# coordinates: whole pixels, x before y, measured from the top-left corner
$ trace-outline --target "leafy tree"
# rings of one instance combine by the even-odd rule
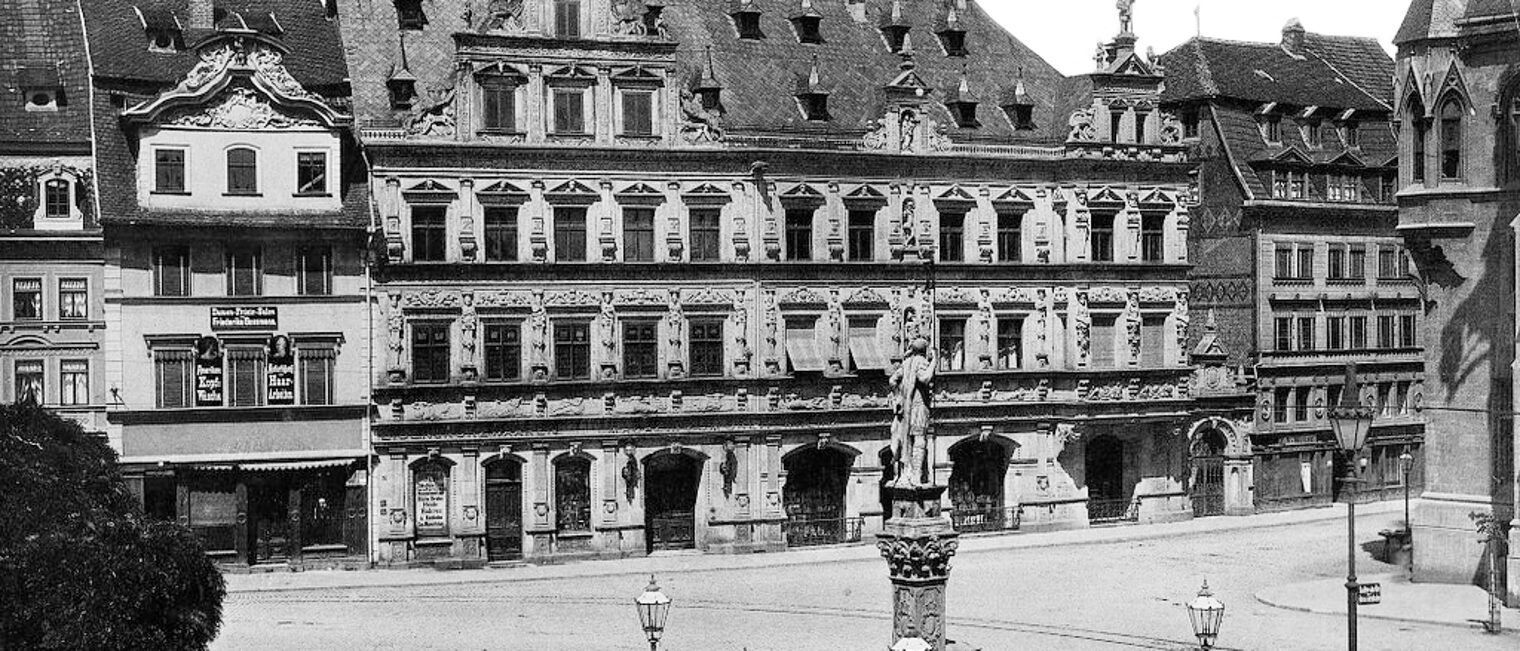
[[[100,439],[35,404],[0,405],[0,512],[7,520],[0,528],[0,639],[0,649],[205,649],[219,630],[225,582],[196,537],[186,526],[145,519],[118,472],[115,453]]]

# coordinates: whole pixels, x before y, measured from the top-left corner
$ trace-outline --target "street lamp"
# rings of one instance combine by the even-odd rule
[[[1225,607],[1219,600],[1214,597],[1205,580],[1195,599],[1189,602],[1186,606],[1194,633],[1200,644],[1200,648],[1205,651],[1212,649],[1218,635],[1224,613]]]
[[[1414,461],[1414,457],[1406,447],[1399,457],[1400,466],[1403,478],[1404,498],[1404,520],[1405,542],[1411,546],[1411,552],[1408,556],[1408,568],[1412,575],[1412,523],[1409,506],[1410,498],[1410,477]]]
[[[1346,498],[1348,519],[1348,530],[1347,552],[1348,556],[1347,597],[1348,619],[1348,649],[1354,651],[1358,648],[1357,639],[1357,610],[1360,585],[1356,576],[1355,496],[1354,487],[1359,480],[1356,476],[1355,456],[1364,447],[1374,416],[1373,409],[1362,404],[1359,395],[1355,363],[1347,363],[1345,374],[1345,382],[1339,405],[1330,410],[1329,416],[1342,459],[1346,476],[1342,478],[1342,495]]]
[[[642,594],[635,599],[639,617],[645,633],[649,641],[651,651],[658,651],[659,641],[662,635],[671,603],[671,599],[662,592],[651,574],[651,581]]]

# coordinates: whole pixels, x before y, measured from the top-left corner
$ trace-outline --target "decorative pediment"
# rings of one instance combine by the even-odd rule
[[[889,300],[871,288],[862,288],[857,290],[847,297],[843,303],[850,306],[876,306],[883,307],[889,305]]]
[[[1270,157],[1273,161],[1289,163],[1293,163],[1308,164],[1312,162],[1308,156],[1294,146],[1290,146]]]
[[[663,199],[665,194],[645,183],[639,182],[628,186],[614,194],[618,197],[621,198],[652,198]]]
[[[491,205],[519,205],[526,202],[529,197],[528,192],[509,182],[503,180],[492,184],[475,192],[482,204]]]
[[[873,208],[887,205],[887,197],[883,193],[869,185],[863,185],[843,196],[844,202],[853,209],[858,208]]]
[[[1147,76],[1155,76],[1156,72],[1152,66],[1136,53],[1132,52],[1126,56],[1116,59],[1105,72],[1112,75]]]
[[[584,80],[590,82],[594,82],[596,78],[595,71],[585,66],[568,65],[553,70],[546,75],[549,78],[557,80]]]
[[[525,79],[528,77],[527,72],[518,66],[510,63],[500,61],[496,61],[485,64],[477,69],[474,73],[478,76],[489,77],[515,77]]]
[[[725,290],[716,290],[709,288],[703,288],[682,298],[681,304],[700,306],[732,306],[735,299],[733,292]]]
[[[597,196],[597,192],[591,188],[575,180],[569,180],[547,191],[545,194],[550,195],[566,195]]]
[[[958,185],[955,185],[945,191],[935,198],[936,203],[953,202],[975,202],[975,196],[968,192]]]
[[[682,198],[684,203],[689,205],[710,206],[717,206],[729,203],[732,199],[729,191],[709,183],[704,183],[683,193]]]
[[[457,194],[455,190],[435,180],[428,179],[402,191],[403,198],[409,203],[449,203],[455,200]]]
[[[827,304],[827,300],[821,295],[807,288],[797,288],[779,297],[778,302],[781,305],[798,306],[821,306]]]
[[[1405,77],[1400,98],[1399,111],[1409,106],[1411,100],[1419,100],[1424,106],[1424,112],[1421,117],[1429,117],[1431,108],[1424,102],[1424,98],[1427,94],[1427,89],[1421,87],[1415,70],[1412,65]]]
[[[1348,150],[1342,152],[1327,162],[1331,165],[1337,165],[1359,167],[1366,167],[1365,161],[1353,151]]]
[[[284,46],[257,33],[222,34],[209,39],[199,47],[200,60],[173,89],[124,110],[121,115],[124,121],[137,124],[172,123],[177,125],[237,129],[285,128],[316,125],[332,128],[350,124],[353,117],[338,112],[321,97],[305,89],[283,66]]]
[[[1125,201],[1124,197],[1117,192],[1112,187],[1106,186],[1095,193],[1089,196],[1087,200],[1087,204],[1116,204],[1123,205]]]
[[[813,205],[822,204],[824,200],[823,194],[815,188],[808,184],[799,184],[781,193],[780,198],[784,203],[794,205]]]
[[[1164,207],[1168,208],[1172,207],[1175,203],[1174,199],[1166,194],[1160,187],[1154,188],[1140,199],[1140,203],[1144,206],[1151,207]]]
[[[664,80],[660,75],[641,65],[637,65],[630,67],[614,70],[611,76],[614,80],[621,81],[641,81],[654,83]]]
[[[1001,204],[1023,204],[1032,205],[1034,202],[1034,198],[1020,188],[1011,188],[994,199],[992,203]]]
[[[1465,103],[1470,103],[1469,96],[1465,80],[1458,66],[1455,62],[1451,63],[1438,91],[1435,95],[1439,102],[1446,100],[1448,93],[1455,93]]]

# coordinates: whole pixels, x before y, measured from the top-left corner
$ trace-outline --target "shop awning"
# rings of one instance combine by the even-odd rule
[[[786,345],[792,371],[824,371],[827,366],[827,362],[817,343],[814,331],[809,329],[788,329],[786,336]]]
[[[889,360],[877,339],[875,328],[851,328],[849,338],[849,345],[855,368],[866,370],[886,370],[889,366]]]
[[[352,466],[354,459],[322,459],[320,460],[308,460],[238,463],[195,464],[191,467],[196,471],[264,471],[268,472],[277,471],[293,471]]]

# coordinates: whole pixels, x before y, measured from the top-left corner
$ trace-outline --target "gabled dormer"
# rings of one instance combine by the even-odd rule
[[[1028,96],[1023,79],[1023,69],[1021,67],[1019,75],[1013,88],[1005,90],[999,105],[1015,131],[1025,131],[1035,129],[1033,100]]]
[[[956,3],[947,3],[944,13],[935,31],[946,56],[959,58],[968,56],[967,41],[967,33],[961,23]]]
[[[828,101],[829,93],[821,83],[817,57],[815,57],[808,73],[799,76],[795,95],[798,101],[799,109],[807,121],[828,121],[832,119],[828,109]]]
[[[977,117],[977,108],[980,102],[976,95],[972,92],[966,70],[963,69],[958,85],[950,89],[946,94],[945,105],[950,111],[958,126],[962,128],[975,128],[980,126]]]
[[[705,54],[705,59],[703,68],[696,82],[691,89],[693,93],[699,100],[703,109],[721,115],[724,111],[722,100],[723,84],[717,79],[711,46],[707,46]]]
[[[174,53],[184,49],[184,25],[174,12],[162,7],[149,6],[145,8],[134,5],[133,9],[143,29],[148,51],[158,53]]]
[[[883,14],[879,28],[881,34],[890,52],[895,53],[901,53],[912,26],[903,18],[902,0],[893,0],[890,11]]]
[[[824,42],[821,30],[822,15],[814,9],[812,0],[801,0],[800,8],[789,17],[799,43],[810,44],[820,44]]]
[[[752,0],[731,0],[729,13],[739,38],[749,40],[759,40],[764,39],[765,35],[761,27],[761,17],[762,13],[757,3]]]

